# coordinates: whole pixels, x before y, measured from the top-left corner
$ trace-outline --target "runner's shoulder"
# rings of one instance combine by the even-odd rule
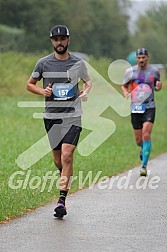
[[[51,60],[54,59],[54,53],[52,53],[48,55],[41,58],[37,61],[37,64],[45,64],[46,62]]]
[[[155,65],[151,64],[150,63],[148,67],[151,71],[155,72],[159,72],[159,70]]]
[[[79,56],[74,54],[75,53],[70,52],[70,59],[76,62],[84,62],[84,59],[83,58]]]

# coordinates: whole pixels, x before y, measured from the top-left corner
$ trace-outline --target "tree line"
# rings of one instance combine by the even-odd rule
[[[165,62],[165,56],[167,39],[165,35],[167,24],[167,4],[161,4],[159,8],[152,7],[144,16],[139,17],[135,31],[132,35],[128,28],[129,16],[127,10],[132,3],[128,0],[86,0],[82,1],[78,0],[39,0],[16,0],[0,0],[1,11],[0,20],[0,47],[1,51],[12,50],[27,52],[42,52],[51,50],[49,32],[52,27],[57,24],[63,24],[69,26],[71,41],[70,50],[82,52],[97,57],[107,57],[113,59],[124,58],[132,51],[139,47],[146,47],[153,52],[152,58],[158,63]]]

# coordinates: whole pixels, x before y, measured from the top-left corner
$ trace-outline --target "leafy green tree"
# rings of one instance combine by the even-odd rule
[[[73,51],[79,51],[94,55],[94,56],[99,57],[103,56],[115,59],[123,57],[127,54],[129,47],[128,17],[126,13],[126,9],[129,3],[129,0],[86,0],[82,1],[78,0],[61,0],[63,1],[55,0],[23,0],[25,1],[19,0],[16,1],[12,0],[1,0],[1,6],[2,14],[0,17],[0,23],[5,25],[24,30],[25,36],[25,41],[24,46],[19,50],[26,51],[40,51],[47,50],[51,47],[49,39],[49,31],[51,27],[57,24],[62,24],[67,25],[70,29],[72,42],[70,48]]]
[[[167,62],[167,38],[166,34],[167,20],[167,4],[165,3],[161,3],[159,7],[152,7],[151,9],[147,11],[145,15],[140,16],[137,23],[137,28],[135,33],[132,38],[133,44],[135,46],[134,50],[135,49],[139,47],[146,47],[150,52],[151,57],[151,61],[156,64],[166,64]]]
[[[19,51],[21,47],[22,49],[24,46],[25,37],[24,30],[17,28],[13,28],[6,25],[0,25],[0,50],[2,51],[6,51],[10,50]]]
[[[76,49],[95,56],[99,57],[103,56],[108,57],[115,59],[122,57],[127,53],[129,45],[128,17],[125,10],[128,5],[129,1],[105,0],[87,0],[83,1],[72,0],[70,3],[69,10],[68,23],[70,26],[74,40],[72,40],[72,49],[77,50]]]

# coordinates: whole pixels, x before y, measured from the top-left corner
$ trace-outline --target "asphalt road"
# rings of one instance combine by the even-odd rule
[[[121,174],[116,178],[100,184],[96,184],[92,189],[85,189],[68,196],[67,205],[68,215],[62,220],[55,219],[53,216],[54,203],[40,208],[35,211],[0,226],[0,251],[3,252],[58,252],[101,252],[105,251],[114,252],[136,252],[140,251],[145,252],[167,252],[167,153],[166,153],[149,162],[148,169],[151,170],[149,176],[144,179],[139,177],[139,167],[134,168],[128,173]]]

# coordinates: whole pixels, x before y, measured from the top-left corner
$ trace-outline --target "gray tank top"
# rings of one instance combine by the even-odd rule
[[[130,68],[128,69],[125,74],[125,79],[124,83],[128,83],[129,85],[130,90],[131,94],[131,107],[132,113],[143,113],[145,109],[151,108],[155,108],[154,93],[155,88],[155,84],[157,80],[160,80],[160,75],[159,70],[152,65],[148,65],[148,67],[147,68],[143,70],[139,69],[137,65]]]
[[[78,84],[79,79],[86,80],[89,78],[87,69],[83,59],[82,59],[71,54],[70,55],[69,59],[65,60],[59,60],[55,57],[53,53],[43,58],[42,58],[37,62],[32,74],[33,79],[38,81],[42,79],[43,81],[43,88],[46,88],[50,82],[52,85],[52,97],[45,97],[45,110],[44,117],[50,119],[64,118],[81,116],[82,113],[81,108],[81,101],[79,97],[80,93],[79,89]]]

